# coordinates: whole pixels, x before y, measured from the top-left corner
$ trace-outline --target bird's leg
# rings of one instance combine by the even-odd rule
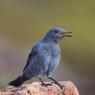
[[[63,89],[63,87],[59,82],[52,78],[48,76],[47,77],[51,80],[62,89]]]
[[[53,85],[49,83],[44,83],[40,77],[39,80],[40,80],[42,84],[41,85],[46,87],[47,86]]]

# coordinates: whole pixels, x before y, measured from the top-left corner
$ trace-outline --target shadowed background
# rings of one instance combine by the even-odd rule
[[[62,54],[62,63],[60,67],[55,71],[53,76],[57,79],[60,80],[70,80],[74,82],[79,89],[81,94],[82,95],[94,95],[95,93],[95,0],[43,0],[0,0],[0,88],[2,88],[8,84],[8,82],[16,78],[23,69],[27,59],[29,53],[34,44],[41,40],[45,34],[50,28],[58,26],[64,27],[68,31],[72,31],[73,33],[73,37],[71,38],[66,38],[61,42]],[[35,82],[35,79],[31,80]]]

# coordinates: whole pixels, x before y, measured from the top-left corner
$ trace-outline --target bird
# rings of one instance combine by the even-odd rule
[[[41,41],[40,41],[36,44],[35,44],[30,53],[26,62],[26,64],[21,74],[14,80],[9,83],[9,85],[17,87],[21,86],[24,82],[33,78],[34,77],[38,78],[40,81],[42,86],[46,86],[51,85],[50,83],[46,83],[41,79],[45,76],[57,85],[62,89],[63,87],[60,83],[53,78],[51,77],[53,73],[59,65],[60,64],[61,56],[60,41],[66,37],[72,37],[71,33],[73,32],[67,32],[64,28],[56,27],[55,27],[48,30],[48,31]]]

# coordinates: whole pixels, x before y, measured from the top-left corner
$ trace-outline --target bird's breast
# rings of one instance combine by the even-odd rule
[[[60,47],[58,46],[53,46],[51,50],[51,57],[54,58],[59,57],[60,53]]]
[[[51,72],[55,70],[58,66],[60,62],[60,50],[58,49],[52,49],[51,54],[50,62],[49,67],[49,72]]]
[[[60,53],[58,50],[52,50],[51,53],[51,57],[54,58],[58,57]]]
[[[60,57],[60,47],[57,43],[56,45],[49,45],[45,46],[45,49],[50,58],[51,59],[55,59],[55,60]]]

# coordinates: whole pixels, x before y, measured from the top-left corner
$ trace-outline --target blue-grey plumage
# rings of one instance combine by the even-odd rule
[[[32,52],[36,52],[33,58],[34,59],[31,59],[29,63],[25,68],[23,72],[24,75],[30,78],[32,77],[30,76],[38,77],[42,77],[43,76],[52,74],[52,70],[53,72],[58,65],[60,60],[60,49],[59,44],[56,44],[56,43],[52,45],[51,43],[51,45],[43,42],[39,42],[41,43],[37,44],[35,48],[33,48]],[[37,52],[36,50],[37,48]],[[31,55],[30,57],[32,57]]]
[[[64,32],[66,31],[62,28],[60,28],[56,27],[58,28],[53,28],[49,30],[43,39],[37,44],[33,47],[31,53],[30,53],[28,58],[27,63],[22,73],[22,75],[20,75],[20,78],[18,78],[10,83],[9,83],[10,85],[19,86],[25,81],[32,78],[33,77],[38,77],[41,81],[43,85],[45,83],[40,79],[44,76],[48,76],[47,77],[52,80],[61,87],[59,83],[52,78],[51,79],[51,75],[55,70],[58,66],[60,62],[60,58],[61,56],[60,51],[60,47],[59,43],[62,38],[67,37],[65,36],[71,37],[70,33],[72,32]],[[22,83],[21,81],[22,79]]]

